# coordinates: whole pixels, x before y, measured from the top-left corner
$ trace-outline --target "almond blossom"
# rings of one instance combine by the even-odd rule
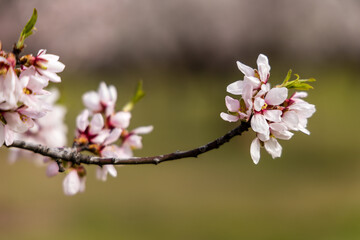
[[[312,116],[315,111],[315,106],[306,102],[302,99],[308,95],[304,92],[295,92],[288,100],[288,88],[303,88],[305,84],[307,88],[312,88],[304,83],[308,80],[296,80],[289,82],[287,78],[283,84],[272,88],[268,82],[270,75],[270,66],[267,57],[261,53],[257,60],[258,69],[254,69],[245,65],[237,61],[238,69],[245,75],[244,80],[240,80],[228,85],[227,91],[235,95],[240,95],[241,99],[235,99],[226,95],[225,101],[228,113],[221,112],[220,116],[223,120],[231,122],[243,121],[246,122],[250,121],[250,125],[252,129],[256,134],[256,138],[251,142],[250,153],[252,160],[256,165],[260,159],[260,148],[263,146],[268,153],[274,158],[280,157],[282,152],[282,148],[277,139],[288,140],[294,135],[291,131],[301,131],[307,134],[311,133],[306,129],[307,123],[307,119]]]

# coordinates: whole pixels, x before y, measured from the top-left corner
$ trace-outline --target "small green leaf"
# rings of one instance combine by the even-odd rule
[[[33,34],[33,30],[35,29],[35,25],[37,20],[37,12],[36,8],[34,8],[33,13],[30,19],[27,23],[23,29],[21,33],[18,41],[16,45],[17,50],[18,49],[22,49],[24,46],[24,42],[26,38]]]
[[[129,102],[124,106],[123,111],[131,111],[136,103],[142,98],[145,96],[145,92],[143,91],[142,84],[143,86],[142,81],[139,81],[139,82],[136,89],[135,93],[130,102]]]
[[[285,87],[289,89],[306,90],[313,89],[313,87],[307,82],[313,82],[317,81],[313,78],[305,79],[299,79],[299,77],[297,74],[297,79],[288,82],[283,85],[283,87]]]
[[[280,85],[282,86],[286,84],[290,79],[292,74],[292,70],[290,68],[282,84]]]

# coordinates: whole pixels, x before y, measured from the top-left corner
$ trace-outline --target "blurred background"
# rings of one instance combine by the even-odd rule
[[[153,166],[134,166],[118,167],[118,178],[111,178],[105,183],[96,181],[94,167],[88,166],[87,188],[85,193],[70,197],[64,196],[62,189],[62,175],[49,179],[45,176],[45,169],[26,161],[9,164],[7,160],[8,149],[1,148],[0,175],[0,239],[7,239],[159,239],[360,239],[360,174],[359,126],[360,2],[356,0],[252,0],[168,0],[101,0],[56,1],[24,0],[20,1],[0,0],[0,37],[4,50],[11,50],[34,7],[38,10],[37,32],[26,41],[25,53],[35,53],[42,48],[60,56],[60,60],[66,65],[61,84],[57,84],[61,92],[60,102],[68,107],[66,121],[69,127],[69,144],[73,137],[75,117],[83,109],[81,97],[84,92],[97,88],[101,80],[118,88],[118,110],[130,99],[138,81],[142,78],[147,95],[134,109],[130,128],[153,124],[154,132],[143,137],[144,148],[135,152],[137,156],[154,155],[193,148],[213,140],[237,125],[220,120],[219,113],[226,110],[224,99],[227,85],[244,77],[234,64],[238,60],[255,68],[258,53],[268,55],[272,69],[270,81],[273,85],[281,83],[290,67],[303,78],[315,77],[317,81],[307,100],[316,105],[317,111],[309,121],[310,136],[297,132],[290,141],[281,141],[283,156],[274,160],[263,150],[259,165],[253,165],[249,151],[254,132],[249,132],[218,149],[205,154],[197,159],[185,159]]]

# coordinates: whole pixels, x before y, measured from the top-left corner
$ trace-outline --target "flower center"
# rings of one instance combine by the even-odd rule
[[[32,90],[31,90],[27,88],[23,88],[23,94],[24,92],[27,96],[28,95],[32,94]]]

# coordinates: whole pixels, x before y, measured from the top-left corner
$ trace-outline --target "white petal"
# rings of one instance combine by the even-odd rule
[[[97,166],[96,171],[96,177],[98,180],[105,181],[107,180],[107,173],[105,169],[103,167]]]
[[[265,118],[270,121],[275,122],[281,122],[281,118],[282,112],[281,110],[265,110],[264,113],[263,112]]]
[[[249,110],[250,111],[252,110],[253,102],[252,103],[253,92],[253,88],[252,84],[248,83],[244,83],[244,85],[242,97],[244,100],[246,106]]]
[[[64,70],[65,66],[64,64],[58,61],[54,61],[52,60],[48,62],[47,66],[47,70],[52,72],[57,73],[62,72]]]
[[[275,138],[271,137],[268,141],[264,142],[264,146],[267,151],[272,157],[273,158],[279,157],[281,156],[282,148],[281,146]]]
[[[254,77],[247,77],[247,75],[244,79],[244,84],[251,84],[254,89],[258,89],[260,87],[261,83],[261,82],[258,78]]]
[[[122,131],[121,129],[117,128],[116,128],[112,130],[110,134],[105,140],[103,144],[106,145],[110,144],[116,141],[120,138]]]
[[[55,82],[61,82],[61,78],[55,73],[51,71],[40,69],[38,69],[38,72],[43,76],[49,79],[50,81]]]
[[[237,61],[237,65],[240,71],[246,76],[254,76],[254,69],[244,64],[239,61]]]
[[[51,177],[56,176],[59,172],[59,168],[58,164],[54,161],[53,161],[47,166],[46,173],[47,177]]]
[[[112,84],[109,88],[110,96],[113,102],[116,102],[117,98],[117,91],[116,89]]]
[[[103,166],[109,174],[110,175],[113,177],[116,177],[117,175],[117,171],[113,165],[106,165],[104,166]]]
[[[98,92],[100,97],[101,102],[105,103],[105,104],[109,102],[110,100],[110,93],[107,86],[104,82],[101,82],[99,86]]]
[[[257,136],[259,139],[260,140],[263,142],[268,141],[270,137],[269,133],[268,135],[260,134],[261,133],[257,133]]]
[[[110,121],[111,125],[115,126],[113,127],[121,128],[125,129],[126,128],[129,126],[131,117],[131,113],[129,112],[119,111],[121,112],[117,112],[115,115],[111,116]]]
[[[243,86],[243,82],[244,81],[240,80],[238,81],[237,81],[228,85],[226,91],[232,94],[237,95],[241,95],[242,93]]]
[[[104,125],[104,120],[101,114],[99,113],[98,113],[93,116],[91,121],[90,124],[90,128],[89,130],[90,134],[96,134],[100,132],[103,129]]]
[[[63,181],[63,188],[65,195],[74,195],[79,192],[80,188],[80,179],[76,170],[69,171],[71,172],[67,174]]]
[[[82,96],[83,103],[87,108],[94,112],[98,112],[102,110],[102,107],[100,103],[100,99],[98,93],[95,92],[95,91],[91,91],[86,93]]]
[[[288,89],[284,87],[280,88],[272,88],[267,94],[265,98],[266,103],[270,105],[279,105],[283,103],[286,99],[288,94]]]
[[[258,67],[258,71],[261,81],[266,83],[268,79],[268,77],[270,73],[270,66],[268,60],[268,59],[265,55],[261,54],[258,56],[257,63]]]
[[[254,107],[255,111],[260,111],[264,105],[265,104],[265,100],[263,98],[257,97],[256,99],[255,97],[254,103]]]
[[[232,97],[226,96],[225,99],[225,103],[227,107],[227,109],[231,112],[238,112],[240,108],[240,104],[239,100],[231,98]]]
[[[269,125],[271,129],[271,130],[278,131],[283,131],[287,130],[287,128],[285,124],[283,123],[273,123],[269,124]]]
[[[286,130],[284,131],[273,131],[271,132],[273,136],[279,139],[285,140],[289,140],[294,134],[291,132]]]
[[[239,120],[239,116],[236,116],[232,115],[222,112],[221,114],[220,112],[220,117],[224,120],[230,122],[237,122]]]
[[[252,141],[251,145],[250,150],[251,157],[254,163],[257,164],[258,164],[258,163],[260,159],[260,142],[258,138],[256,138]]]
[[[88,118],[89,114],[89,112],[86,108],[85,110],[83,110],[81,114],[77,116],[76,121],[76,125],[79,130],[83,132],[84,132],[87,127],[89,124]]]
[[[286,111],[282,116],[282,120],[288,128],[290,130],[298,130],[299,119],[297,115],[294,111]]]
[[[304,98],[308,96],[307,92],[295,92],[291,98]]]
[[[8,126],[6,126],[4,127],[5,133],[5,144],[8,146],[12,144],[14,140],[15,134],[12,130],[10,130]]]
[[[131,132],[134,134],[140,135],[147,134],[153,131],[153,126],[142,126],[144,127],[139,127],[132,130]]]
[[[251,126],[254,131],[258,133],[265,134],[263,135],[268,135],[269,133],[269,126],[265,118],[262,114],[254,114],[254,115],[251,120]]]
[[[20,114],[16,112],[4,112],[3,115],[7,122],[7,124],[6,126],[13,131],[19,133],[23,133],[33,126],[34,126],[34,121],[33,123],[32,119],[28,118],[25,116],[20,116]]]
[[[111,130],[105,129],[104,129],[100,131],[95,138],[92,138],[91,141],[92,143],[103,144],[105,140],[109,137],[110,131]]]
[[[137,135],[132,135],[126,139],[124,143],[125,144],[129,146],[134,149],[141,149],[142,147],[142,137]]]

